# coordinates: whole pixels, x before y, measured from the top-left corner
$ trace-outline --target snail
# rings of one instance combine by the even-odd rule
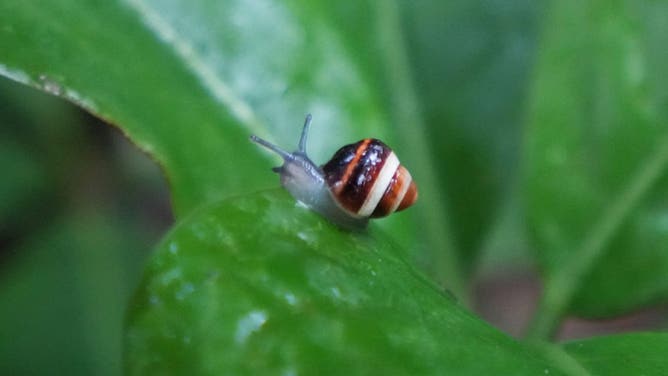
[[[347,229],[364,229],[369,219],[383,217],[411,206],[416,200],[418,195],[416,185],[407,169],[401,165],[395,153],[380,140],[369,138],[341,147],[328,162],[319,167],[306,154],[306,142],[312,117],[309,113],[305,120],[297,150],[290,153],[271,143],[254,135],[250,137],[252,141],[280,155],[284,161],[283,165],[272,170],[280,175],[281,184],[296,199],[337,225]]]

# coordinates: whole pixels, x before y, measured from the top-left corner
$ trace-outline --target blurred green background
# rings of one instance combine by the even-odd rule
[[[138,283],[144,263],[150,250],[172,222],[167,186],[157,165],[132,145],[118,131],[67,102],[5,79],[0,79],[0,169],[4,174],[0,190],[0,373],[7,375],[51,374],[116,375],[121,373],[122,324],[127,303]]]

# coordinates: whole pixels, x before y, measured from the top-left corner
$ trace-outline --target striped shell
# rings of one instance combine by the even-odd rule
[[[383,217],[411,206],[416,200],[418,195],[416,186],[408,170],[402,166],[394,152],[382,142],[376,139],[365,139],[356,143],[344,146],[336,152],[329,162],[322,166],[327,184],[338,203],[344,210],[357,217],[369,217],[374,218]]]

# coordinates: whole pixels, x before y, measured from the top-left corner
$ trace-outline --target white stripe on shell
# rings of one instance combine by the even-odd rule
[[[412,177],[408,171],[405,167],[403,170],[404,175],[403,178],[403,184],[399,191],[395,201],[392,206],[388,214],[394,213],[403,200],[412,182]]]
[[[394,152],[392,152],[387,158],[367,196],[363,204],[357,213],[359,216],[366,217],[370,216],[373,212],[382,198],[386,190],[399,166],[399,161]]]

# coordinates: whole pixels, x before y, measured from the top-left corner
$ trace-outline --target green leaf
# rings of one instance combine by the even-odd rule
[[[296,202],[281,190],[229,199],[198,210],[182,222],[167,236],[154,254],[130,313],[126,341],[126,369],[129,374],[328,374],[528,374],[558,374],[556,369],[545,364],[538,353],[499,332],[468,313],[446,294],[429,282],[406,262],[403,255],[376,230],[370,234],[342,232]]]
[[[113,1],[93,4],[69,0],[41,4],[19,1],[5,1],[0,4],[0,50],[5,51],[0,62],[0,74],[66,98],[123,129],[137,145],[161,162],[171,183],[176,212],[183,215],[202,202],[276,184],[265,173],[268,163],[267,155],[245,140],[254,132],[287,147],[295,145],[304,116],[309,110],[315,117],[310,146],[315,161],[326,161],[339,146],[366,136],[385,137],[377,101],[335,32],[316,15],[289,2],[204,1],[190,2]]]
[[[13,0],[0,3],[0,50],[8,52],[0,58],[0,74],[62,96],[121,128],[136,144],[160,162],[170,182],[177,217],[206,202],[278,184],[266,171],[273,158],[245,140],[252,132],[290,149],[295,144],[305,112],[313,112],[314,124],[308,150],[315,162],[323,163],[341,146],[366,136],[394,140],[424,134],[408,128],[397,132],[388,114],[385,91],[378,82],[390,74],[370,52],[360,53],[362,44],[350,42],[354,36],[344,16],[355,10],[342,7],[333,21],[328,3],[267,0],[252,2],[238,0],[171,2],[131,0],[89,4],[69,0],[39,5]],[[398,151],[400,155],[416,155],[415,164],[405,158],[421,188],[421,201],[407,220],[389,219],[383,224],[405,244],[413,244],[418,221],[424,223],[424,247],[415,247],[434,259],[452,288],[461,291],[457,261],[450,243],[444,209],[432,210],[428,202],[445,202],[437,181],[432,179],[433,171],[429,147],[419,140]],[[362,9],[375,11],[358,13],[355,30],[372,41],[386,1]]]
[[[628,334],[607,336],[570,342],[564,345],[564,350],[572,356],[583,367],[589,370],[591,374],[602,375],[663,375],[668,373],[668,333],[642,333],[640,334]]]
[[[130,0],[88,3],[65,0],[40,4],[11,0],[0,2],[0,74],[66,99],[115,124],[161,163],[172,184],[175,208],[182,221],[164,241],[153,258],[128,318],[126,369],[131,373],[289,373],[524,374],[587,373],[586,352],[555,359],[565,350],[553,345],[535,348],[509,338],[473,316],[412,268],[391,237],[414,249],[426,249],[451,289],[462,290],[460,274],[471,271],[478,247],[515,172],[525,70],[532,62],[534,40],[530,37],[543,3],[509,2],[432,2],[420,10],[391,1],[331,4],[301,0],[258,0],[186,1]],[[551,8],[529,114],[530,127],[526,157],[530,223],[546,275],[547,290],[534,333],[543,338],[567,312],[609,315],[665,298],[666,292],[665,171],[668,162],[667,101],[666,5],[661,2],[598,4],[568,0]],[[425,194],[414,210],[372,227],[370,234],[342,233],[280,191],[219,200],[276,184],[267,155],[245,140],[252,132],[288,148],[295,143],[304,113],[313,112],[315,120],[309,149],[316,162],[324,161],[339,145],[369,136],[397,141]],[[86,285],[102,285],[81,298],[84,317],[71,323],[86,342],[115,337],[119,328],[100,326],[96,313],[110,321],[119,314],[122,286],[113,283],[119,264],[111,253],[77,252],[85,268],[75,270]],[[33,289],[59,292],[60,285],[46,285],[29,264],[6,284],[5,331],[15,337],[43,327],[12,326],[21,316],[13,302],[29,307]],[[61,247],[79,234],[86,249],[99,249],[83,230],[56,229],[39,248]],[[640,342],[613,339],[596,349],[612,360],[622,352],[647,351]],[[74,351],[91,351],[91,370],[114,360],[114,339],[90,349],[73,346]],[[100,238],[120,249],[127,234],[102,233]],[[29,160],[9,149],[6,165]],[[42,253],[37,265],[51,264],[55,255]],[[451,221],[460,253],[450,245]],[[71,308],[63,299],[63,316],[72,319]],[[3,354],[10,361],[15,350],[6,344]],[[66,329],[55,332],[67,346]],[[100,305],[112,304],[115,310],[100,312]]]
[[[561,1],[553,4],[547,25],[531,105],[526,150],[528,218],[539,260],[546,276],[546,290],[536,327],[541,336],[554,329],[559,317],[570,312],[587,316],[610,316],[668,298],[668,229],[665,218],[668,211],[665,195],[668,185],[668,79],[665,71],[668,4],[664,2],[620,1],[612,3]]]

